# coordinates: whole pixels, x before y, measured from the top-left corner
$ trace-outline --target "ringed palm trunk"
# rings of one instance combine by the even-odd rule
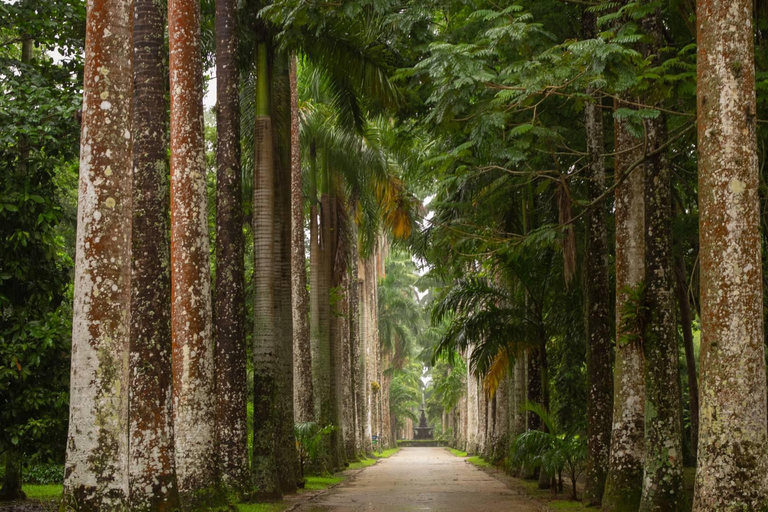
[[[330,268],[330,283],[328,300],[329,304],[329,328],[331,372],[331,405],[332,423],[338,427],[331,433],[331,445],[334,467],[339,468],[344,467],[345,461],[344,440],[344,426],[342,417],[343,405],[343,342],[342,337],[344,331],[339,322],[342,314],[340,296],[343,270],[340,266],[338,250],[339,244],[339,203],[336,193],[336,184],[331,177],[330,167],[326,168],[329,193],[329,231],[328,264]]]
[[[472,353],[472,346],[467,351],[466,358],[467,374],[466,378],[467,382],[467,391],[466,395],[467,399],[467,407],[466,446],[466,452],[469,454],[476,454],[478,449],[478,399],[477,401],[478,394],[477,390],[478,386],[477,380],[470,370],[470,361]]]
[[[646,122],[647,151],[655,154],[646,157],[644,197],[645,203],[645,283],[643,341],[645,356],[646,405],[645,430],[645,456],[643,486],[640,504],[640,512],[656,510],[674,511],[684,509],[686,499],[683,491],[681,417],[678,360],[677,329],[675,314],[674,275],[672,264],[671,241],[671,195],[669,162],[660,147],[667,139],[666,119],[663,115]],[[644,49],[646,55],[654,54],[663,43],[659,12],[652,12],[642,22],[653,43]]]
[[[359,332],[357,336],[358,347],[357,352],[357,362],[358,376],[357,387],[359,418],[363,455],[373,454],[370,404],[371,390],[370,381],[372,380],[369,372],[368,357],[368,336],[370,320],[369,305],[369,296],[368,289],[370,282],[368,277],[369,261],[358,258],[358,282]]]
[[[214,360],[209,262],[209,247],[203,130],[202,75],[200,32],[200,4],[191,0],[171,0],[168,12],[170,50],[171,98],[171,252],[174,427],[177,477],[181,502],[184,507],[200,506],[220,501],[218,494]]]
[[[134,0],[134,15],[133,203],[131,301],[131,380],[130,384],[129,483],[131,508],[135,510],[173,510],[179,507],[176,482],[173,428],[171,342],[171,298],[169,228],[169,196],[166,134],[165,68],[163,54],[165,25],[163,13],[155,0]]]
[[[278,386],[279,354],[275,292],[275,275],[278,264],[275,260],[275,175],[273,130],[270,103],[270,73],[269,50],[265,41],[257,44],[257,88],[255,129],[253,203],[254,263],[254,329],[253,352],[254,378],[254,413],[252,475],[257,495],[266,498],[273,498],[281,495],[275,449],[278,438],[280,411],[278,406],[279,392]]]
[[[699,81],[698,118],[700,214],[702,339],[701,344],[701,403],[699,459],[694,498],[694,510],[761,510],[768,507],[768,491],[765,476],[768,471],[768,454],[766,435],[766,382],[765,375],[763,309],[758,164],[756,141],[756,111],[752,3],[745,1],[699,0],[697,4]]]
[[[217,186],[215,323],[216,410],[219,453],[219,470],[223,484],[237,493],[245,492],[249,485],[246,378],[244,262],[244,249],[240,152],[239,74],[236,61],[237,44],[236,33],[236,0],[217,0],[216,4],[217,128]]]
[[[391,435],[392,427],[392,423],[390,415],[390,403],[389,396],[391,377],[387,372],[391,363],[392,354],[387,351],[383,351],[381,355],[382,366],[381,375],[381,400],[382,422],[382,445],[385,449],[394,447],[395,442]]]
[[[277,315],[276,328],[279,359],[278,388],[278,406],[279,413],[276,455],[279,483],[283,493],[294,493],[300,480],[294,428],[293,387],[293,330],[292,297],[291,236],[291,199],[290,192],[291,170],[291,120],[289,67],[290,61],[286,52],[275,52],[274,59],[272,87],[273,91],[272,111],[275,148],[275,246],[275,265],[274,285]]]
[[[131,293],[131,241],[132,193],[131,123],[132,119],[133,47],[132,32],[133,2],[98,2],[90,0],[87,4],[83,110],[80,164],[76,262],[75,266],[69,426],[64,494],[65,501],[81,510],[119,509],[128,506],[128,449],[130,301]]]
[[[613,423],[611,437],[611,446],[605,492],[602,505],[605,512],[635,512],[639,506],[642,489],[644,454],[644,415],[645,397],[644,356],[638,326],[625,321],[626,308],[632,306],[629,290],[637,290],[644,279],[645,265],[645,247],[644,166],[633,169],[616,190],[615,205],[616,245],[615,249],[616,301],[616,348],[614,382]],[[627,129],[626,121],[616,120],[614,124],[616,161],[615,167],[618,177],[627,172],[628,167],[642,158],[642,141],[632,136]],[[625,105],[616,101],[615,109]]]
[[[312,380],[312,364],[309,319],[309,298],[307,290],[304,233],[304,209],[299,128],[297,76],[297,60],[295,54],[291,59],[290,76],[291,100],[291,247],[293,314],[294,372],[294,396],[295,418],[298,422],[314,421],[314,410]]]
[[[601,204],[592,210],[587,221],[586,293],[587,367],[588,392],[587,397],[587,444],[585,500],[592,505],[600,505],[604,492],[609,457],[611,430],[611,417],[613,393],[612,384],[610,323],[609,316],[609,291],[607,230],[605,205]],[[590,200],[595,201],[605,192],[605,177],[603,116],[600,96],[588,87],[587,92],[592,100],[585,105],[585,121],[587,136],[587,149],[589,161],[588,187]],[[585,10],[582,18],[584,38],[594,38],[596,31],[596,15]]]

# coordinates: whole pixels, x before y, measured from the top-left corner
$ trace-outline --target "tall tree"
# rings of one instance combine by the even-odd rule
[[[277,464],[274,452],[278,426],[278,379],[279,349],[277,343],[274,279],[276,263],[274,258],[275,244],[275,220],[274,151],[270,96],[270,68],[268,43],[265,36],[257,45],[256,60],[257,84],[256,89],[256,109],[254,159],[253,214],[254,249],[254,332],[253,353],[254,375],[254,435],[252,472],[257,493],[265,497],[279,496],[281,492],[277,476]]]
[[[301,162],[300,129],[298,98],[297,59],[295,55],[291,59],[290,71],[291,103],[291,246],[294,356],[294,402],[296,421],[305,422],[314,420],[314,404],[312,382],[312,366],[309,321],[309,298],[307,286],[304,221],[304,200]]]
[[[698,30],[698,122],[702,337],[701,342],[701,405],[699,455],[693,510],[760,510],[768,507],[768,453],[766,435],[766,380],[765,376],[761,239],[759,231],[758,170],[756,139],[756,110],[752,4],[747,1],[699,0],[696,7]]]
[[[128,506],[128,411],[131,274],[131,231],[125,227],[131,225],[132,180],[131,135],[133,84],[133,1],[87,1],[83,112],[80,161],[80,174],[72,345],[72,366],[70,390],[70,413],[64,497],[67,502],[81,510],[119,509]]]
[[[218,502],[218,492],[214,358],[209,261],[209,248],[203,126],[203,100],[200,18],[200,3],[192,0],[170,0],[168,7],[168,25],[170,56],[171,124],[171,250],[174,425],[177,479],[181,502],[185,508]]]
[[[611,364],[611,344],[609,310],[609,250],[607,240],[606,211],[603,203],[598,203],[589,214],[587,221],[586,288],[587,370],[588,389],[587,400],[587,449],[585,498],[591,505],[599,505],[603,497],[608,466],[611,437],[611,418],[613,394]],[[590,200],[598,202],[605,191],[605,176],[603,114],[600,95],[588,87],[587,92],[591,99],[585,106],[585,120],[588,160],[588,195]],[[596,36],[596,15],[585,9],[582,15],[584,37],[590,39]]]
[[[215,336],[216,410],[220,476],[223,484],[237,492],[244,492],[249,486],[248,448],[245,329],[245,300],[244,249],[240,155],[239,73],[236,59],[238,43],[237,38],[236,0],[216,0],[216,7],[217,148],[216,245]]]
[[[634,512],[638,509],[641,495],[644,458],[644,416],[645,396],[644,357],[638,323],[632,319],[637,310],[640,287],[644,279],[645,259],[644,167],[636,164],[642,157],[642,147],[639,140],[629,132],[626,119],[616,119],[614,123],[615,145],[615,165],[617,180],[622,180],[615,193],[615,227],[616,333],[616,353],[614,375],[613,420],[610,455],[605,491],[602,504],[604,510],[612,512]],[[616,102],[615,109],[625,105]]]
[[[167,153],[167,130],[164,50],[165,15],[155,0],[134,0],[134,43],[133,156],[133,199],[131,309],[130,456],[129,468],[130,508],[138,510],[174,510],[179,506],[176,482],[173,425],[171,351],[171,300],[169,226],[169,195]]]
[[[645,453],[643,487],[640,505],[640,512],[663,510],[672,512],[684,509],[686,499],[683,490],[682,441],[677,332],[671,241],[671,203],[670,166],[665,147],[668,135],[666,117],[662,112],[656,117],[645,122],[645,175],[644,192],[645,214],[645,261],[643,313],[643,343],[645,358],[646,401],[645,430]],[[642,25],[649,38],[643,49],[643,54],[657,64],[660,58],[658,52],[664,43],[661,18],[657,8],[643,18]],[[651,99],[658,105],[660,101],[659,97]]]

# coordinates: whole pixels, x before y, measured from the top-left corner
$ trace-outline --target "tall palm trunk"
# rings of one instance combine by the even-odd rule
[[[331,447],[335,468],[341,468],[345,466],[343,407],[343,384],[344,380],[343,369],[343,342],[342,338],[344,330],[340,323],[341,317],[344,313],[341,307],[343,290],[341,284],[342,277],[345,269],[341,268],[345,259],[338,253],[339,245],[339,201],[336,195],[336,184],[330,175],[330,166],[328,170],[329,204],[329,241],[328,254],[330,271],[329,306],[329,328],[331,372],[331,395],[332,423],[338,427],[331,433]]]
[[[606,209],[604,204],[599,204],[591,211],[587,221],[586,293],[587,367],[587,450],[585,496],[586,501],[592,505],[600,505],[604,493],[609,457],[611,430],[612,393],[611,344],[609,310],[609,250],[607,240]],[[590,201],[596,200],[605,192],[605,176],[603,115],[600,96],[588,87],[587,94],[592,98],[585,106],[585,123],[587,135],[587,151],[589,156],[588,191]],[[584,9],[582,16],[584,38],[594,38],[596,33],[596,15]]]
[[[353,337],[354,331],[354,321],[352,307],[352,294],[353,286],[351,280],[351,273],[349,268],[345,268],[342,277],[341,287],[343,291],[340,308],[341,314],[338,319],[342,344],[341,349],[342,366],[341,371],[343,381],[342,387],[341,417],[343,429],[344,454],[346,460],[350,462],[358,459],[358,451],[356,447],[356,407],[354,391]],[[350,262],[354,261],[351,252],[347,249]]]
[[[524,353],[518,356],[514,363],[514,389],[512,402],[513,412],[513,421],[512,434],[516,436],[523,433],[527,430],[527,414],[523,412],[523,408],[528,399],[527,394],[528,389],[527,382],[527,359],[528,355]]]
[[[683,509],[686,499],[683,491],[680,392],[678,364],[677,327],[675,316],[674,276],[672,265],[671,238],[671,195],[669,162],[661,147],[667,140],[666,117],[662,114],[646,123],[646,147],[644,200],[645,204],[645,283],[643,341],[645,356],[646,405],[645,430],[645,457],[643,487],[639,511],[663,510],[671,512]],[[647,56],[657,54],[663,43],[659,12],[651,12],[643,21],[643,26],[652,39],[645,49]]]
[[[368,289],[370,285],[369,274],[369,260],[358,259],[358,282],[359,332],[357,336],[357,359],[356,363],[358,371],[357,392],[358,398],[359,426],[362,444],[362,452],[366,455],[373,454],[371,415],[370,406],[371,398],[371,377],[369,371],[368,356],[368,338],[370,319],[370,311],[369,304],[370,296]]]
[[[118,509],[128,506],[128,400],[131,278],[131,232],[132,180],[131,135],[133,67],[133,47],[132,32],[133,2],[98,2],[90,0],[87,5],[82,133],[81,140],[76,262],[75,266],[69,426],[64,494],[66,502],[83,510]]]
[[[168,224],[169,198],[166,133],[165,69],[163,55],[165,25],[163,12],[155,0],[134,0],[134,13],[133,197],[131,312],[131,381],[130,385],[129,482],[131,508],[137,510],[175,510],[179,505],[176,483],[173,427],[171,351],[171,298],[169,228]]]
[[[203,124],[201,43],[200,38],[200,4],[191,0],[173,0],[169,4],[168,15],[170,50],[171,100],[171,249],[174,424],[177,477],[182,506],[188,507],[218,500],[215,393],[209,258],[208,214],[205,175]]]
[[[390,405],[389,396],[391,377],[387,371],[391,364],[392,355],[389,351],[383,350],[381,356],[382,365],[381,372],[381,398],[382,426],[381,430],[382,434],[382,446],[386,449],[390,448],[394,446],[394,440],[391,435],[392,425],[390,414]]]
[[[756,140],[756,111],[752,3],[747,1],[699,0],[697,4],[698,40],[698,119],[701,263],[701,406],[699,456],[693,510],[761,510],[768,507],[768,453],[766,435],[766,398],[761,251],[758,166]]]
[[[644,414],[645,398],[644,355],[637,325],[625,321],[626,308],[633,306],[628,290],[637,290],[644,278],[645,264],[645,249],[644,166],[639,166],[630,172],[616,190],[615,203],[616,246],[615,250],[616,284],[616,349],[614,383],[613,421],[610,456],[605,491],[602,504],[605,511],[618,512],[634,512],[638,509],[641,495],[644,458]],[[622,177],[633,162],[637,162],[642,156],[641,141],[630,134],[624,120],[616,120],[614,124],[616,161],[615,165],[617,177]],[[617,102],[614,108],[625,106]]]
[[[295,54],[291,59],[290,76],[291,98],[291,250],[292,277],[294,365],[294,404],[296,421],[305,422],[314,420],[314,412],[312,378],[312,364],[309,321],[309,298],[307,290],[304,233],[304,211],[299,126],[297,75],[297,64]]]
[[[217,191],[216,246],[215,337],[216,343],[215,364],[216,370],[217,428],[219,451],[219,470],[223,484],[237,493],[246,491],[249,485],[246,377],[244,262],[244,247],[240,158],[240,146],[239,75],[236,60],[237,47],[236,0],[216,0],[217,128]]]
[[[275,289],[275,275],[278,263],[275,259],[275,175],[273,130],[270,103],[270,73],[269,50],[266,41],[260,41],[257,47],[257,78],[253,189],[254,277],[254,329],[253,352],[254,378],[254,413],[252,473],[257,494],[263,497],[276,497],[281,495],[275,449],[278,436],[280,412],[278,406],[279,354]]]
[[[470,361],[472,354],[472,347],[469,347],[465,358],[466,360],[467,373],[466,377],[467,385],[467,390],[466,394],[467,400],[467,405],[466,448],[467,454],[476,454],[478,449],[478,393],[477,391],[478,385],[476,377],[470,372]]]
[[[294,428],[293,387],[293,334],[292,291],[291,236],[291,122],[290,58],[285,52],[275,52],[274,59],[272,87],[273,91],[272,111],[275,148],[275,262],[275,281],[274,285],[277,317],[276,330],[279,360],[278,387],[278,407],[279,412],[276,457],[280,487],[284,493],[294,493],[300,480]]]
[[[350,238],[349,301],[349,329],[351,388],[353,402],[352,406],[354,414],[354,456],[349,459],[354,460],[364,453],[362,412],[363,408],[364,390],[361,386],[363,379],[361,372],[361,361],[360,338],[361,329],[359,265],[357,238],[357,224],[352,219]]]

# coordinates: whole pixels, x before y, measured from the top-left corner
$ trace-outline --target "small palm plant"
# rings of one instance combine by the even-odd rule
[[[331,434],[337,427],[330,425],[322,427],[317,422],[295,422],[294,428],[300,464],[301,476],[302,482],[304,478],[305,470],[312,462],[317,460],[323,447],[323,438]]]
[[[538,404],[528,402],[522,409],[532,412],[540,417],[547,431],[531,430],[517,436],[511,448],[511,459],[512,465],[526,471],[538,469],[552,475],[557,475],[559,491],[563,492],[563,482],[562,478],[564,470],[571,481],[571,499],[578,500],[576,482],[583,470],[586,456],[586,446],[583,438],[574,432],[566,433],[560,432],[552,416],[545,408]]]

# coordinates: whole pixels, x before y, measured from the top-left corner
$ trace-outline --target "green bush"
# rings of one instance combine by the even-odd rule
[[[22,476],[24,484],[35,484],[39,485],[60,484],[64,481],[64,466],[58,464],[48,463],[46,464],[31,464],[25,468]]]

